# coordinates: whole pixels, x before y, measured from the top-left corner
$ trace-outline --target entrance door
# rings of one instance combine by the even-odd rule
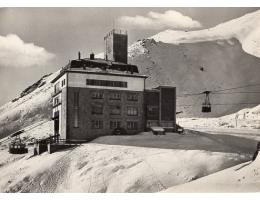
[[[59,132],[59,127],[60,129],[59,124],[59,111],[55,111],[57,112],[54,112],[54,118],[53,116],[54,124],[54,137],[55,135],[54,140],[56,142],[58,142]]]

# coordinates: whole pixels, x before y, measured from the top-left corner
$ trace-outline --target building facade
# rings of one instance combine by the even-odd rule
[[[106,52],[104,59],[98,59],[92,54],[87,58],[72,60],[67,66],[62,69],[60,73],[52,82],[54,86],[53,101],[53,111],[54,129],[55,135],[59,135],[61,139],[74,140],[90,140],[100,136],[111,135],[116,128],[123,128],[127,134],[135,134],[143,131],[152,126],[175,127],[176,119],[176,88],[172,87],[161,86],[152,90],[145,90],[145,80],[148,76],[140,75],[136,65],[127,64],[127,46],[124,42],[128,35],[122,34],[113,30],[106,38],[107,42],[111,39],[114,42],[104,45],[106,49],[112,48],[111,52]],[[122,46],[117,44],[123,42]]]
[[[84,140],[95,138],[102,135],[112,134],[115,128],[122,127],[126,129],[127,133],[132,134],[143,131],[145,126],[144,121],[144,117],[145,117],[143,108],[144,102],[144,82],[146,77],[139,75],[92,72],[67,69],[54,82],[55,91],[53,95],[53,114],[55,134],[59,134],[61,138],[65,139]]]

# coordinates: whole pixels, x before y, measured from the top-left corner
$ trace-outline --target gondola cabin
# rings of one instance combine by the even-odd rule
[[[205,100],[202,105],[202,111],[203,113],[207,113],[211,112],[211,105],[209,97],[210,91],[207,91],[203,92],[205,95]]]
[[[27,149],[25,144],[23,143],[22,142],[20,138],[20,134],[24,132],[24,130],[20,130],[10,135],[10,139],[11,137],[12,139],[9,145],[9,153],[14,154],[19,154],[28,153],[28,149]]]

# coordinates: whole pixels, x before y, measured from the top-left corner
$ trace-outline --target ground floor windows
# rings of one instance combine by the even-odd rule
[[[103,129],[103,121],[99,120],[92,120],[91,123],[91,128],[94,129]]]
[[[134,121],[127,121],[127,129],[130,130],[137,130],[138,128],[138,122]]]
[[[112,121],[110,121],[110,129],[113,129],[121,127],[121,122],[116,120]]]

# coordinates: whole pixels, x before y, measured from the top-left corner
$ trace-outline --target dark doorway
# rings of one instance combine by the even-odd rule
[[[59,111],[58,111],[54,113],[54,137],[55,135],[54,139],[56,143],[57,142],[59,134]]]

